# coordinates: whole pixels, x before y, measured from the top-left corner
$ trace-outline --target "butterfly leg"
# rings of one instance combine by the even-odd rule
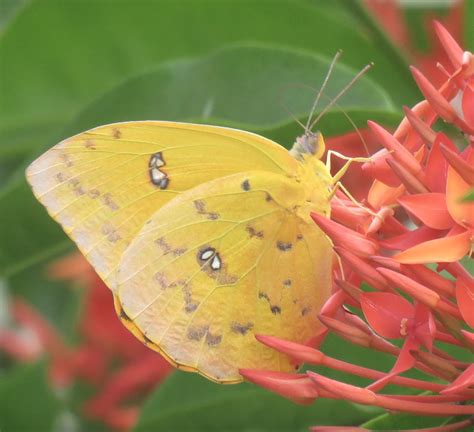
[[[331,159],[332,155],[336,156],[342,159],[347,161],[343,166],[333,177],[333,182],[334,184],[338,183],[340,179],[344,176],[347,171],[352,163],[355,162],[363,163],[372,161],[372,158],[360,157],[356,157],[352,158],[345,156],[338,152],[333,150],[329,150],[327,154],[326,166],[329,171],[331,170]]]
[[[334,198],[334,197],[336,193],[339,189],[343,191],[343,192],[352,203],[374,217],[378,217],[378,215],[370,209],[364,206],[359,202],[355,199],[345,186],[341,183],[343,182],[338,181],[334,186],[332,190],[330,195],[330,199]]]

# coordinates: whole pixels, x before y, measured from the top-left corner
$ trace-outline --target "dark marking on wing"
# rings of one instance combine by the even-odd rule
[[[206,208],[206,203],[202,200],[194,200],[193,203],[196,209],[198,214],[205,215],[208,219],[212,220],[216,220],[219,218],[219,214],[217,212],[207,211]]]
[[[281,308],[278,306],[270,306],[271,312],[274,314],[281,314]]]
[[[243,335],[246,335],[248,331],[252,329],[254,325],[252,322],[248,322],[245,324],[240,323],[233,321],[230,327],[232,332]]]
[[[167,188],[169,184],[169,179],[167,173],[160,168],[166,165],[162,152],[157,152],[159,153],[152,154],[149,160],[149,173],[151,182],[156,186],[163,190]]]
[[[84,143],[85,148],[92,150],[96,150],[96,146],[93,140],[91,139],[87,139]]]
[[[118,241],[122,238],[112,224],[108,222],[106,222],[102,227],[101,231],[104,236],[106,236],[107,240],[112,243],[116,243]]]
[[[188,327],[187,336],[189,340],[200,341],[208,332],[209,328],[208,324],[204,326],[193,326],[189,328]]]
[[[277,241],[277,248],[280,250],[285,252],[291,250],[292,248],[292,243],[289,242]]]
[[[110,193],[107,193],[102,196],[102,200],[104,204],[112,210],[115,211],[119,209],[119,207],[113,199]]]
[[[174,248],[163,238],[165,237],[161,237],[157,239],[156,238],[155,242],[161,250],[162,250],[164,255],[170,254],[171,253],[175,256],[179,256],[184,254],[185,253],[187,249],[183,247],[178,248]]]
[[[248,179],[247,179],[242,182],[241,187],[244,191],[249,191],[251,188],[250,183]]]
[[[246,230],[248,233],[250,238],[256,237],[262,239],[264,236],[264,232],[262,231],[258,231],[253,227],[250,225],[249,224],[246,228]]]
[[[99,197],[101,193],[100,192],[98,189],[90,189],[87,194],[91,199],[95,199]]]
[[[206,335],[206,342],[208,346],[217,346],[221,343],[222,339],[222,335],[215,335],[208,331]]]

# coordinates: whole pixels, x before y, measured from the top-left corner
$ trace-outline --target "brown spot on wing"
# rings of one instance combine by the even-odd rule
[[[241,184],[241,188],[245,191],[249,191],[251,188],[250,183],[248,179],[244,180]]]
[[[220,344],[222,339],[222,335],[220,335],[212,334],[212,333],[208,331],[206,335],[206,342],[208,346],[216,346]]]
[[[154,279],[159,285],[163,290],[169,287],[169,282],[165,274],[161,272],[157,272],[154,276]]]
[[[197,213],[203,215],[207,216],[207,218],[211,220],[215,220],[219,218],[219,214],[216,212],[210,212],[206,210],[206,205],[205,201],[201,200],[194,200],[193,203],[196,209]]]
[[[74,165],[72,160],[71,160],[69,155],[65,153],[60,153],[60,155],[59,157],[67,167],[71,167]]]
[[[251,238],[256,237],[261,239],[264,237],[264,233],[265,232],[256,230],[255,228],[249,225],[246,227],[246,231],[249,233],[249,237]]]
[[[62,172],[58,172],[55,176],[55,177],[58,182],[58,183],[62,183],[66,181],[67,180],[67,176]]]
[[[122,135],[122,132],[117,128],[113,128],[112,130],[112,134],[113,138],[118,139],[120,139]]]
[[[281,308],[278,306],[270,306],[271,312],[274,314],[281,314]]]
[[[115,211],[119,209],[119,207],[113,199],[110,193],[107,193],[102,196],[102,200],[104,204],[112,210]]]
[[[185,253],[187,249],[183,247],[175,248],[172,247],[164,238],[165,237],[161,237],[157,239],[156,238],[155,242],[162,251],[164,255],[171,253],[175,256],[179,256]]]
[[[252,329],[254,325],[252,322],[248,322],[245,324],[240,323],[233,321],[230,327],[232,332],[237,333],[243,335],[247,334],[248,331]]]
[[[195,326],[189,327],[187,332],[187,336],[189,340],[200,341],[208,332],[209,328],[208,324],[203,326]]]
[[[102,234],[105,235],[110,242],[115,243],[121,239],[121,237],[115,228],[108,222],[106,222],[102,227]]]
[[[87,139],[84,143],[84,147],[91,150],[96,150],[96,146],[93,140],[91,139]]]
[[[95,199],[100,196],[100,191],[96,189],[90,189],[87,194],[91,199]]]
[[[119,317],[124,320],[130,322],[132,322],[132,319],[127,315],[123,309],[123,308],[120,307]]]
[[[277,248],[280,250],[285,252],[291,250],[292,248],[292,243],[288,242],[284,242],[279,240],[278,242],[277,240]]]

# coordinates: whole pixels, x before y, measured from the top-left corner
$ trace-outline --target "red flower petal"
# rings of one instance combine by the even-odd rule
[[[452,64],[456,69],[460,67],[462,62],[463,50],[456,41],[451,35],[445,27],[438,21],[434,21],[434,27],[437,35],[446,53],[447,53]]]
[[[398,197],[402,195],[405,191],[405,185],[400,185],[394,188],[388,186],[380,181],[375,180],[370,189],[368,196],[368,202],[373,208],[377,210],[385,206],[390,205],[395,203]]]
[[[453,393],[457,393],[462,391],[474,385],[474,364],[471,364],[464,372],[449,385],[439,393],[446,394]]]
[[[457,235],[450,236],[421,243],[394,256],[394,259],[403,264],[418,264],[438,262],[454,262],[459,260],[462,258],[469,252],[471,244],[471,233],[467,231]]]
[[[372,131],[377,137],[385,148],[390,151],[393,158],[411,173],[418,176],[422,175],[422,169],[420,164],[411,152],[405,147],[385,129],[373,121],[368,121],[368,125]]]
[[[366,281],[372,286],[377,289],[385,291],[389,289],[387,283],[383,277],[372,266],[362,259],[351,253],[344,248],[336,247],[335,250],[340,255],[343,260],[352,270]]]
[[[384,377],[371,384],[371,385],[366,388],[372,391],[377,391],[381,390],[384,386],[388,384],[393,377],[410,369],[415,365],[416,359],[411,355],[411,351],[416,351],[419,347],[419,343],[412,337],[408,337],[405,341],[401,350],[394,365],[389,373]]]
[[[398,187],[400,184],[400,180],[393,172],[390,168],[386,161],[390,156],[386,149],[382,149],[371,156],[371,161],[363,164],[362,168],[365,173],[378,180],[384,184],[390,187]]]
[[[431,352],[433,347],[433,342],[435,338],[437,330],[436,329],[436,325],[433,316],[429,307],[422,303],[417,303],[415,307],[415,314],[413,326],[416,339],[420,342]]]
[[[440,149],[443,154],[451,167],[459,174],[464,181],[470,185],[474,185],[474,169],[472,165],[474,161],[471,154],[467,154],[469,155],[468,161],[464,160],[458,153],[457,151],[453,151],[443,144],[441,144]]]
[[[372,328],[380,335],[387,338],[400,338],[407,336],[406,329],[402,326],[414,317],[414,306],[407,300],[399,295],[381,292],[371,292],[369,293],[363,293],[360,297],[361,306],[365,317]]]
[[[265,388],[297,403],[304,404],[311,404],[319,395],[319,394],[312,380],[305,375],[293,374],[278,372],[247,369],[240,369],[239,372],[246,380]]]
[[[440,148],[441,140],[441,134],[438,134],[429,154],[425,170],[426,178],[426,183],[429,189],[433,192],[437,192],[444,193],[446,188],[447,168],[448,164]]]
[[[462,101],[462,107],[463,113],[465,120],[469,125],[474,126],[474,89],[468,84],[464,89]]]
[[[442,234],[437,230],[424,226],[412,231],[409,231],[401,235],[382,240],[379,242],[382,247],[389,249],[403,250],[414,246],[424,242],[438,238]]]
[[[451,228],[454,222],[449,213],[446,204],[446,198],[444,194],[438,193],[426,193],[428,194],[406,195],[399,198],[398,201],[403,207],[429,227],[434,229],[443,230]]]
[[[311,213],[311,217],[315,222],[331,239],[335,244],[350,249],[355,254],[359,256],[368,256],[376,254],[378,247],[376,243],[368,239],[364,236],[327,218],[316,213]]]
[[[448,210],[453,219],[459,224],[465,227],[469,227],[474,228],[474,203],[465,202],[461,202],[462,198],[471,190],[472,186],[465,181],[456,170],[455,170],[450,166],[448,169],[448,173],[446,191],[446,201]]]
[[[474,285],[473,280],[467,281],[462,278],[458,278],[456,282],[456,297],[458,306],[462,316],[466,323],[472,328],[474,328]]]

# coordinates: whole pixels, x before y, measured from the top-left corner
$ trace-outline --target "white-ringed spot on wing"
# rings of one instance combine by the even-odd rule
[[[161,189],[166,189],[169,183],[169,179],[166,173],[160,169],[162,167],[166,165],[161,151],[152,155],[149,161],[149,170],[151,182],[156,186],[157,186]]]
[[[203,262],[209,263],[211,269],[215,271],[220,270],[222,266],[222,262],[219,255],[214,248],[208,247],[206,247],[198,252],[198,259]]]

